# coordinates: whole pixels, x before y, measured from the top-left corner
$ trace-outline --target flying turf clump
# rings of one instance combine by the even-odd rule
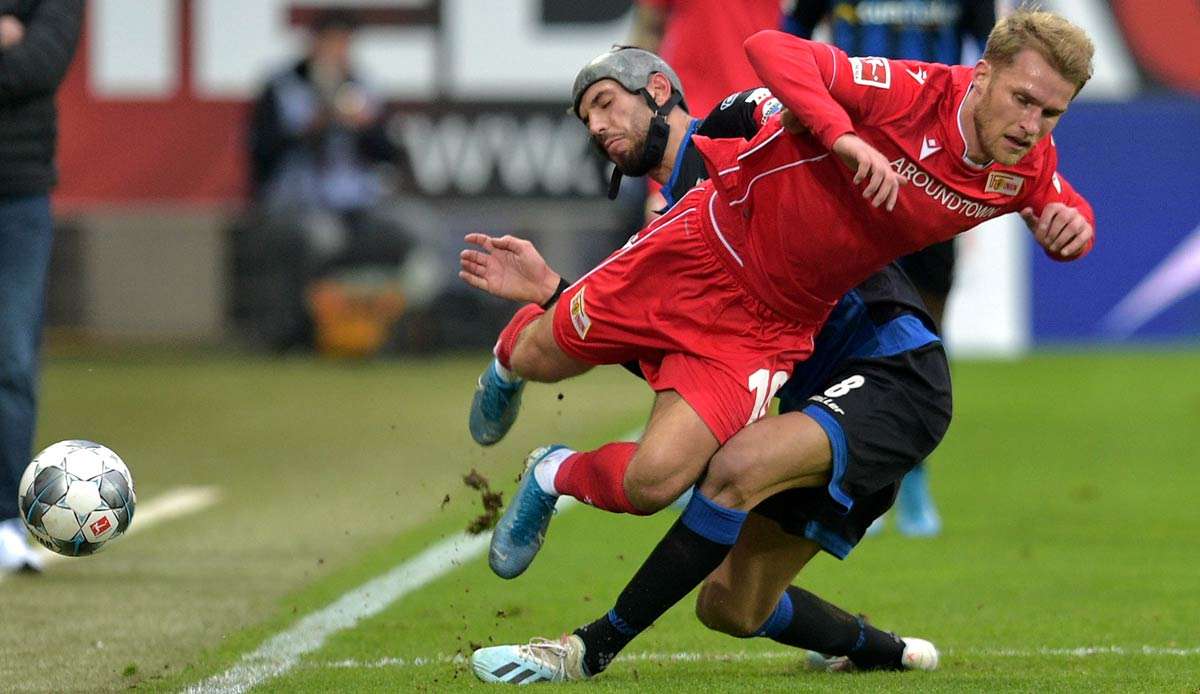
[[[502,493],[491,491],[489,480],[472,467],[471,472],[463,476],[463,481],[466,486],[480,492],[483,512],[472,520],[468,525],[466,531],[471,534],[479,534],[494,527],[498,521],[503,504]]]

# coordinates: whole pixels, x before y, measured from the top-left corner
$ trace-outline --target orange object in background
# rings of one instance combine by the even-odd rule
[[[312,284],[308,289],[307,298],[315,329],[315,345],[318,355],[337,358],[366,358],[376,355],[386,343],[396,322],[403,313],[405,306],[404,295],[396,283],[358,283],[332,279],[323,279]]]
[[[1190,0],[1113,0],[1111,6],[1128,45],[1141,67],[1153,77],[1169,87],[1194,94],[1200,94],[1200,3]]]

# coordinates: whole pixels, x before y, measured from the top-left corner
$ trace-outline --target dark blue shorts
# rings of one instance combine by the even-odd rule
[[[778,522],[785,531],[812,539],[833,555],[844,559],[862,537],[869,525],[892,506],[903,476],[932,452],[948,430],[952,409],[951,382],[947,359],[941,342],[931,342],[920,347],[887,356],[852,357],[841,362],[819,391],[800,401],[783,400],[781,411],[802,411],[816,421],[828,435],[833,453],[832,480],[824,487],[786,490],[765,500],[753,511]]]

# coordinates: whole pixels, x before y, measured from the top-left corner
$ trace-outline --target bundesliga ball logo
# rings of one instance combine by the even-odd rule
[[[47,549],[66,556],[83,556],[93,554],[124,533],[132,521],[136,500],[132,476],[123,461],[110,449],[90,441],[70,440],[51,445],[36,456],[24,472],[19,485],[19,508],[22,520],[35,538]]]

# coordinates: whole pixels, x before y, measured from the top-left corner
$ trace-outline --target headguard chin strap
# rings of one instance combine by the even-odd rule
[[[672,109],[682,101],[682,94],[676,90],[660,107],[646,88],[638,92],[644,97],[654,114],[650,122],[641,158],[636,164],[623,172],[619,166],[614,166],[608,192],[608,199],[615,200],[619,191],[622,176],[640,177],[645,175],[662,161],[668,143],[670,128],[665,117]]]

